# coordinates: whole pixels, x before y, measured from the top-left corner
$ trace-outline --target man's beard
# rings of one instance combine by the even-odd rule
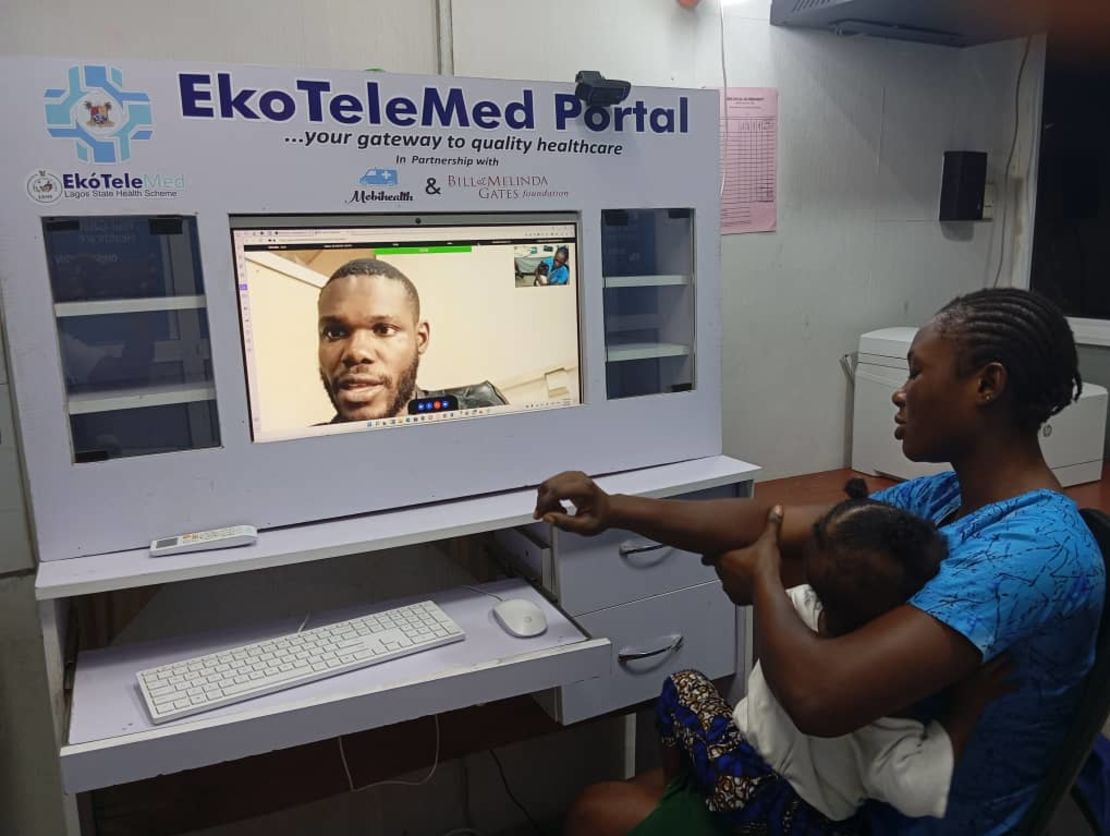
[[[351,418],[344,415],[330,381],[324,371],[320,369],[320,377],[326,392],[336,412],[335,422],[343,422],[394,417],[402,413],[415,392],[420,357],[418,353],[410,365],[402,374],[398,381],[394,382],[392,378],[383,375],[386,379],[386,388],[392,390],[393,396],[384,414],[372,416],[368,418]]]

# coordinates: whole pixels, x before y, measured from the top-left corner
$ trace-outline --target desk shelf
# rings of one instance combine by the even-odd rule
[[[691,276],[684,274],[652,274],[650,275],[631,275],[605,276],[603,280],[605,288],[610,289],[641,287],[685,286],[691,284]]]
[[[70,415],[78,415],[207,401],[213,401],[215,397],[215,388],[212,383],[192,383],[169,384],[71,394],[68,399],[67,407]]]
[[[528,598],[543,609],[549,625],[544,635],[526,639],[509,636],[493,619],[493,598],[467,588],[313,615],[313,623],[326,624],[424,599],[434,599],[467,633],[464,641],[157,726],[150,722],[138,691],[135,674],[143,669],[297,631],[300,618],[245,629],[88,651],[77,656],[68,734],[60,753],[63,786],[70,794],[236,759],[607,675],[611,669],[611,647],[608,639],[591,639],[540,594],[521,580],[508,580],[480,587],[504,598]]]
[[[536,493],[534,488],[373,514],[262,531],[256,544],[233,549],[191,553],[152,558],[147,548],[39,563],[36,580],[36,597],[46,600],[229,574],[368,552],[532,524]],[[655,497],[675,496],[753,479],[760,470],[757,466],[722,455],[597,477],[598,484],[608,492]]]
[[[610,363],[670,357],[683,357],[690,354],[691,348],[687,345],[668,343],[646,343],[620,343],[610,344],[607,348],[607,361]]]
[[[202,309],[206,308],[206,297],[202,295],[188,295],[109,300],[97,300],[57,303],[54,307],[56,318],[91,316],[106,316],[123,314]]]

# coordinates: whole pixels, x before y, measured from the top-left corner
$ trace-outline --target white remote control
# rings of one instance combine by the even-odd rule
[[[257,531],[254,526],[241,525],[162,538],[152,541],[150,551],[152,558],[195,551],[221,549],[253,544],[257,541]]]

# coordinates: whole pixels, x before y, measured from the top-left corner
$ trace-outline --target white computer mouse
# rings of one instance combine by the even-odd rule
[[[541,609],[531,601],[524,599],[506,599],[492,608],[493,615],[498,622],[509,634],[519,637],[532,637],[540,635],[547,630],[547,621]]]

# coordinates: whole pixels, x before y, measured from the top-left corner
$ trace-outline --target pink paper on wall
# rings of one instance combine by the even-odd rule
[[[773,88],[741,88],[731,87],[723,92],[720,129],[723,188],[721,199],[721,234],[731,234],[774,231],[777,224],[777,167],[778,91]]]

